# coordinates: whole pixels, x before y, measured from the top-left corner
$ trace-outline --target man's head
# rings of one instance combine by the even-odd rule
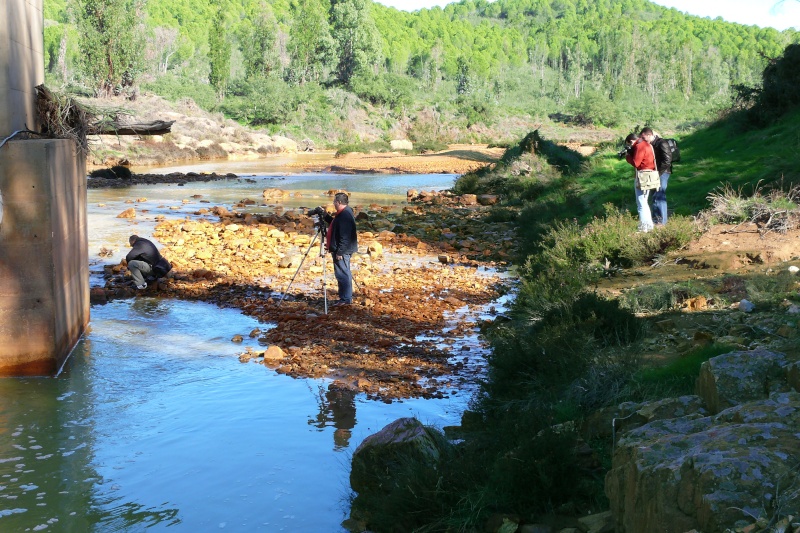
[[[655,136],[655,135],[652,129],[648,127],[646,127],[641,130],[640,135],[643,138],[648,142],[652,142],[654,140]]]
[[[345,193],[340,192],[335,194],[334,198],[333,203],[336,210],[338,211],[342,209],[349,204],[349,200],[348,195]]]
[[[132,247],[134,245],[137,240],[139,240],[139,236],[134,234],[129,237],[129,243]]]

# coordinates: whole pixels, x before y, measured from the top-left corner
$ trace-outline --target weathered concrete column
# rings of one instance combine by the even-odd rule
[[[67,140],[29,140],[9,142],[0,150],[0,192],[4,211],[0,223],[0,375],[48,375],[58,371],[83,332],[89,318],[89,294],[88,239],[86,213],[86,183],[85,158],[75,156],[75,144]]]
[[[88,254],[85,157],[77,154],[73,142],[65,140],[13,140],[0,147],[0,375],[49,375],[57,372],[80,337],[89,319]],[[38,132],[35,86],[44,82],[42,0],[0,0],[0,142],[15,131],[27,129]]]
[[[35,86],[44,82],[43,5],[43,0],[0,0],[0,140],[18,130],[28,129],[39,132],[39,123],[36,111],[36,99]]]

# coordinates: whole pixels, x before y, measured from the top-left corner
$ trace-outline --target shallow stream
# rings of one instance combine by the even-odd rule
[[[194,302],[142,297],[92,307],[90,327],[57,378],[0,379],[0,531],[110,532],[115,531],[251,531],[338,532],[348,511],[350,456],[363,439],[399,417],[412,416],[435,426],[457,424],[473,390],[468,388],[442,400],[406,400],[390,404],[355,396],[329,394],[327,380],[293,379],[256,363],[242,364],[237,357],[244,347],[231,342],[232,336],[265,326],[235,310]],[[308,191],[311,206],[325,203],[322,191],[340,187],[353,192],[353,203],[404,201],[406,188],[439,189],[452,186],[453,175],[345,176],[313,174],[285,174],[272,164],[262,169],[251,167],[249,180],[89,190],[89,232],[92,285],[101,283],[99,265],[115,263],[125,254],[128,234],[151,235],[156,215],[191,216],[199,204],[182,202],[199,193],[211,204],[228,206],[245,197],[259,198],[266,187]],[[132,220],[115,218],[129,199],[145,198],[152,207]],[[214,168],[209,165],[180,170],[242,172],[235,166]],[[115,250],[111,257],[97,257],[102,246]],[[481,350],[471,350],[471,357],[481,358]]]

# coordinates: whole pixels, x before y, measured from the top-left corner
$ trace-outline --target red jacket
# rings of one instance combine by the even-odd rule
[[[656,170],[655,155],[654,151],[649,143],[647,143],[642,137],[634,143],[632,151],[627,154],[626,159],[637,170]]]

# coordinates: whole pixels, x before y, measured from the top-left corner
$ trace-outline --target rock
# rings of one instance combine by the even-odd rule
[[[284,190],[276,188],[269,188],[264,190],[262,194],[265,200],[279,200],[284,198],[289,197],[290,193]]]
[[[383,246],[378,242],[373,242],[368,245],[368,252],[371,257],[377,257],[383,255]]]
[[[698,346],[706,346],[712,344],[714,341],[714,337],[712,333],[705,331],[698,330],[694,333],[693,338],[693,343]]]
[[[787,309],[787,314],[800,314],[800,307],[794,304],[791,304]]]
[[[476,194],[464,194],[459,197],[459,202],[463,205],[471,206],[473,205],[477,205],[478,201]]]
[[[611,469],[606,477],[606,491],[616,523],[616,533],[656,531],[667,533],[683,533],[692,529],[712,533],[734,530],[738,520],[764,517],[764,500],[770,499],[787,514],[797,514],[800,501],[787,496],[787,491],[779,489],[800,482],[795,466],[800,458],[797,429],[800,419],[800,393],[773,393],[769,398],[732,407],[713,416],[696,419],[681,418],[655,421],[630,432],[617,442]]]
[[[611,511],[607,511],[605,512],[591,515],[578,519],[578,525],[580,530],[585,533],[608,533],[614,531],[614,522]]]
[[[126,209],[120,213],[118,214],[116,218],[134,218],[136,217],[136,213],[135,208],[130,208]]]
[[[776,330],[776,334],[782,337],[787,338],[791,338],[795,336],[796,330],[792,327],[787,325],[783,325]]]
[[[108,302],[108,297],[105,289],[98,287],[94,287],[90,289],[90,303],[95,304],[104,304]]]
[[[231,341],[235,343],[239,343],[243,342],[243,336],[238,334],[232,337]]]
[[[663,332],[673,331],[675,328],[675,324],[674,320],[670,319],[665,319],[667,320],[662,320],[655,323],[656,328],[660,331]]]
[[[712,358],[702,364],[696,386],[696,392],[705,402],[707,407],[712,414],[717,413],[724,409],[749,401],[766,398],[771,386],[777,386],[782,383],[787,364],[785,355],[761,349],[750,351],[737,351]]]
[[[315,144],[312,139],[305,138],[299,142],[297,148],[298,151],[307,152],[315,152]]]
[[[264,358],[265,362],[275,362],[284,359],[287,355],[281,348],[275,345],[271,345],[264,353]]]
[[[350,478],[351,488],[358,493],[371,492],[390,494],[397,486],[397,481],[393,477],[393,472],[409,459],[419,462],[420,467],[435,470],[440,452],[437,444],[443,437],[435,430],[424,426],[415,418],[401,418],[387,425],[377,433],[369,436],[361,443],[353,454]]]
[[[299,265],[302,260],[302,256],[294,254],[290,255],[287,255],[280,259],[279,264],[279,268],[290,268],[299,266]]]
[[[788,270],[789,272],[796,275],[799,271],[800,273],[800,267],[798,267],[793,265],[788,268]]]
[[[487,533],[517,533],[519,526],[519,516],[511,515],[500,513],[495,513],[488,517],[484,525],[484,531]]]
[[[394,140],[391,140],[390,143],[392,150],[396,151],[401,150],[413,150],[413,145],[411,141],[404,139],[398,139]]]
[[[518,533],[553,533],[553,529],[551,526],[542,524],[525,524],[518,529]]]
[[[495,205],[499,199],[497,195],[483,194],[478,196],[477,200],[480,205],[486,206]]]
[[[751,302],[745,299],[742,299],[737,305],[738,309],[746,313],[750,313],[751,312],[755,309],[755,305]]]
[[[787,381],[789,386],[797,392],[800,392],[800,362],[794,362],[787,367]]]

